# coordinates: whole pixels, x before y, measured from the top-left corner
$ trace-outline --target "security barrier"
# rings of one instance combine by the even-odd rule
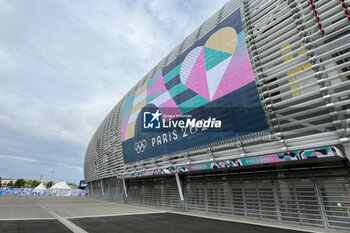
[[[104,183],[104,194],[98,191],[89,194],[95,198],[115,201],[125,203],[170,209],[181,209],[193,212],[201,212],[210,214],[258,219],[266,221],[272,221],[330,228],[350,229],[350,218],[347,211],[350,207],[350,188],[349,169],[346,164],[335,163],[316,167],[303,167],[278,170],[262,170],[218,173],[214,174],[202,173],[195,175],[182,175],[184,201],[180,200],[174,176],[166,176],[149,179],[141,178],[126,179],[127,198],[121,183],[122,181],[116,178],[109,178],[89,183],[96,190],[99,183]]]

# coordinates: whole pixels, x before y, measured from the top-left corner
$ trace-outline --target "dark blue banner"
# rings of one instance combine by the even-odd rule
[[[183,53],[175,60],[133,93],[124,103],[122,126],[122,142],[124,163],[134,162],[194,148],[213,143],[254,133],[268,129],[268,125],[262,108],[249,58],[242,27],[240,11],[237,10]]]

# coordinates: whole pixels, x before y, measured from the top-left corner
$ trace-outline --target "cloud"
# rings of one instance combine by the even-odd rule
[[[56,167],[68,169],[72,169],[77,171],[79,172],[83,172],[83,166],[78,166],[62,163],[58,163],[54,165],[56,165]]]
[[[31,178],[43,175],[49,178],[51,174],[46,168],[55,169],[55,176],[76,181],[83,178],[83,166],[85,151],[90,139],[100,123],[124,95],[164,57],[189,34],[196,29],[210,16],[222,7],[226,1],[197,0],[192,1],[135,0],[113,1],[78,0],[74,1],[62,0],[35,0],[34,4],[25,0],[1,0],[0,6],[0,154],[8,157],[1,157],[0,172],[2,176],[21,176]],[[10,159],[8,155],[16,155]]]
[[[38,162],[38,160],[30,158],[17,156],[4,155],[0,154],[0,160],[10,161],[14,161],[29,162]]]

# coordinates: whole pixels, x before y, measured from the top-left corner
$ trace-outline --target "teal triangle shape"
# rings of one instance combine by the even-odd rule
[[[233,55],[232,54],[209,48],[205,47],[204,46],[205,59],[206,71],[207,71],[214,67],[218,64],[225,60],[229,57]]]

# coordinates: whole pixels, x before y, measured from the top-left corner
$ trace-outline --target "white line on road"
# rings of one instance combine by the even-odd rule
[[[5,219],[0,219],[0,221],[20,221],[35,220],[54,220],[57,218],[7,218]]]
[[[72,219],[85,218],[89,218],[106,217],[121,216],[136,215],[151,214],[164,213],[168,213],[168,211],[153,211],[151,212],[142,212],[126,213],[113,214],[101,215],[95,215],[81,216],[67,217],[67,219]]]
[[[74,224],[65,218],[57,214],[43,205],[39,203],[34,203],[36,204],[40,207],[49,212],[49,214],[56,218],[56,219],[64,225],[74,233],[89,233],[87,232],[78,226]]]
[[[86,206],[99,205],[97,206],[106,205],[111,206],[111,203],[79,203],[75,204],[73,203],[65,204],[61,204],[57,203],[59,204],[45,204],[45,206],[79,206],[88,205]]]
[[[4,207],[8,206],[11,207],[15,206],[18,207],[16,206],[24,207],[28,207],[26,206],[33,207],[33,204],[22,204],[18,203],[20,204],[0,204],[0,207]]]

